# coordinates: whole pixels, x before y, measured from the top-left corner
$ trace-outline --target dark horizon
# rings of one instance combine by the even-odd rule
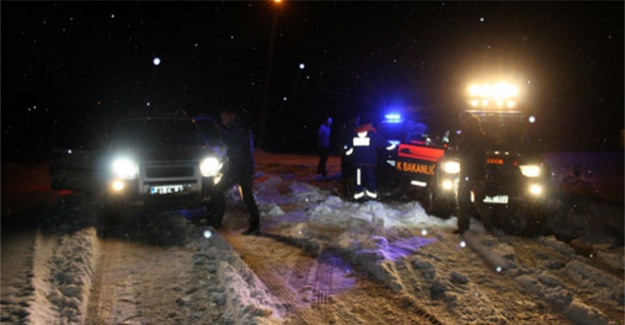
[[[194,115],[214,115],[219,106],[237,101],[247,107],[245,117],[257,133],[266,86],[269,82],[266,132],[267,146],[283,143],[288,150],[314,146],[310,137],[326,115],[334,115],[337,127],[352,114],[376,114],[390,107],[418,106],[441,119],[455,119],[463,104],[463,92],[468,81],[490,74],[502,74],[521,83],[527,93],[521,107],[538,118],[535,128],[548,148],[586,150],[621,149],[624,114],[623,2],[330,2],[284,1],[279,8],[269,1],[247,2],[31,2],[2,1],[2,123],[4,131],[13,122],[66,115],[115,116],[135,109],[183,109]],[[276,26],[272,61],[269,57],[273,18]],[[160,65],[153,65],[153,58],[161,58]]]

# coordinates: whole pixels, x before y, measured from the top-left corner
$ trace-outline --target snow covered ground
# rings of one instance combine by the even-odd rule
[[[456,225],[456,217],[445,220],[427,215],[417,202],[397,200],[356,203],[341,197],[336,189],[339,164],[337,157],[331,157],[327,167],[335,179],[321,180],[315,175],[316,157],[272,154],[257,150],[257,170],[256,195],[262,214],[262,236],[245,238],[238,233],[246,227],[247,214],[234,189],[230,193],[224,229],[218,232],[202,226],[191,226],[180,214],[192,219],[193,212],[181,211],[160,216],[160,225],[147,226],[130,235],[131,239],[141,239],[180,247],[179,257],[189,256],[188,267],[172,286],[177,296],[175,303],[149,309],[144,302],[144,320],[151,314],[162,314],[169,318],[143,322],[130,316],[123,322],[130,324],[156,323],[189,324],[220,321],[226,324],[297,324],[285,304],[302,305],[344,301],[341,295],[355,285],[354,273],[364,273],[397,296],[408,297],[431,323],[458,324],[528,324],[543,323],[566,324],[623,324],[623,250],[614,234],[601,227],[588,227],[579,238],[593,239],[579,244],[587,248],[586,257],[553,236],[526,238],[486,233],[478,220],[472,220],[470,231],[461,237],[452,233]],[[103,246],[96,228],[98,213],[97,204],[80,203],[56,206],[36,212],[46,214],[43,225],[32,239],[21,237],[19,244],[2,242],[2,323],[53,324],[84,324],[88,319],[89,300]],[[295,263],[298,257],[272,244],[278,241],[289,244],[317,260],[331,259],[333,285],[328,287],[322,283],[296,288],[302,297],[286,303],[287,294],[276,290],[260,271],[263,263],[287,266]],[[346,323],[345,319],[361,319],[363,324],[376,324],[375,320],[359,318],[357,310],[371,308],[363,302],[350,308],[352,315],[333,315],[334,323]],[[591,183],[587,173],[579,175],[562,166],[555,175],[562,181],[571,175]],[[603,209],[623,222],[622,202]],[[16,274],[15,269],[29,269],[27,273]],[[278,278],[282,271],[275,269],[273,277]],[[198,309],[192,306],[203,305],[205,309]]]

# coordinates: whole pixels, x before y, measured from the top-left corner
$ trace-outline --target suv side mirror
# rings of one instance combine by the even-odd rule
[[[443,135],[441,139],[443,143],[448,144],[450,142],[449,137],[450,132],[451,131],[447,130],[443,133]]]

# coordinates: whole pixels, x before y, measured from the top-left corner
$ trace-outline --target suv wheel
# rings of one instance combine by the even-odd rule
[[[424,209],[429,215],[433,215],[440,218],[447,219],[450,217],[453,211],[453,205],[449,202],[439,197],[436,191],[430,187],[427,191],[424,199],[422,204],[423,204]]]

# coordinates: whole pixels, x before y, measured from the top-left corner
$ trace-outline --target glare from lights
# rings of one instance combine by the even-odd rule
[[[531,185],[529,190],[530,192],[531,193],[535,195],[540,195],[542,192],[542,186],[536,184],[532,184],[534,185]]]
[[[287,102],[285,101],[287,101],[287,97],[285,97],[287,96],[283,97],[283,101]]]
[[[159,57],[155,57],[153,60],[153,65],[155,66],[159,66],[161,62],[161,59]]]
[[[211,231],[207,229],[208,230],[205,230],[203,234],[205,238],[209,238],[212,237],[212,233]]]
[[[478,97],[484,99],[506,99],[518,96],[519,90],[517,86],[503,82],[492,85],[488,84],[478,85],[471,85],[468,89],[469,95],[473,97]]]
[[[386,122],[391,123],[400,123],[402,120],[402,118],[400,114],[392,113],[388,113],[390,114],[386,114],[385,117]]]
[[[466,247],[466,242],[465,241],[461,241],[459,244],[459,246],[463,248]]]
[[[535,123],[536,119],[535,116],[531,115],[533,116],[529,116],[529,120],[528,118],[529,123]]]
[[[127,179],[132,179],[136,178],[139,172],[138,165],[133,160],[126,158],[120,158],[114,160],[111,165],[113,174],[120,178]]]
[[[485,21],[484,17],[480,17],[480,22],[484,22]]]
[[[460,163],[457,161],[445,161],[442,166],[443,167],[443,171],[447,172],[445,173],[455,174],[459,173],[461,168]]]
[[[114,191],[118,192],[124,189],[124,183],[121,181],[117,180],[113,182],[111,186]]]
[[[522,174],[527,177],[536,177],[540,176],[541,172],[541,169],[539,165],[520,165],[519,167]]]
[[[501,266],[497,266],[496,268],[496,272],[500,273],[502,271],[502,267]]]
[[[304,63],[300,63],[299,65],[299,69],[301,70],[305,69],[305,64]]]
[[[426,229],[422,229],[421,234],[422,236],[426,236],[428,233]]]
[[[200,171],[202,175],[203,176],[208,177],[216,175],[218,173],[222,166],[221,162],[217,158],[213,157],[210,157],[205,159],[200,162]]]

